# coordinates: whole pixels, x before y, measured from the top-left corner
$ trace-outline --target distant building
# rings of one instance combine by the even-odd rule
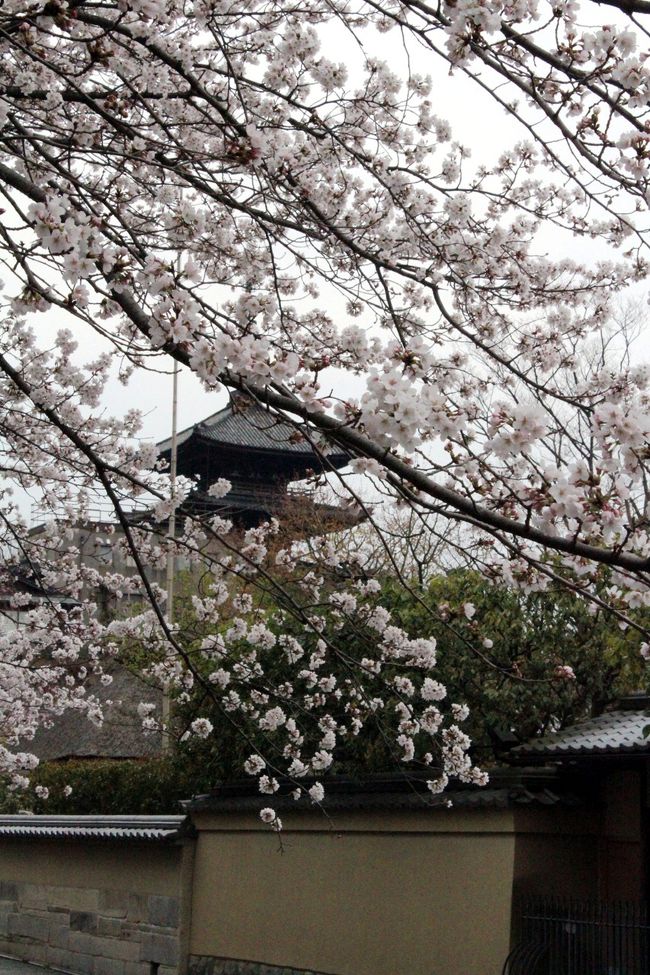
[[[70,710],[54,719],[50,727],[40,727],[33,740],[25,743],[25,747],[42,761],[56,761],[74,759],[112,759],[119,760],[156,758],[162,753],[162,736],[160,732],[144,733],[137,709],[140,702],[153,703],[159,715],[162,704],[162,693],[137,675],[121,667],[107,668],[113,679],[111,685],[104,685],[90,677],[86,685],[88,692],[105,704],[108,700],[115,702],[105,710],[105,717],[101,726],[94,725],[84,714]]]
[[[26,615],[42,604],[57,605],[67,610],[79,605],[78,601],[59,591],[45,586],[39,578],[37,572],[28,565],[0,567],[0,632],[15,629],[23,625]]]
[[[219,514],[234,521],[237,526],[247,528],[284,513],[291,503],[300,502],[300,510],[305,519],[329,524],[330,529],[345,527],[360,520],[359,512],[317,502],[309,492],[290,491],[289,485],[315,474],[337,471],[347,464],[351,458],[344,451],[329,447],[316,448],[317,431],[302,432],[286,421],[280,420],[256,402],[240,394],[234,396],[226,407],[203,421],[177,434],[177,473],[195,480],[197,486],[183,507],[194,514]],[[209,488],[222,477],[233,485],[225,497],[216,499],[209,494]],[[169,438],[158,445],[159,457],[170,461],[172,444]]]

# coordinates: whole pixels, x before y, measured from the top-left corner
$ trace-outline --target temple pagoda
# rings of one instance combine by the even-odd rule
[[[333,528],[341,528],[359,521],[359,514],[336,506],[317,503],[307,491],[288,490],[288,485],[316,474],[342,468],[350,461],[349,454],[335,448],[315,449],[309,439],[290,423],[277,417],[249,397],[236,393],[225,408],[177,434],[177,473],[192,479],[197,485],[182,508],[195,514],[219,514],[234,521],[238,527],[248,528],[281,514],[291,505],[299,503],[307,521],[324,520]],[[207,491],[220,477],[226,479],[233,485],[225,497],[215,499]],[[170,438],[158,444],[158,457],[170,461],[172,442]]]

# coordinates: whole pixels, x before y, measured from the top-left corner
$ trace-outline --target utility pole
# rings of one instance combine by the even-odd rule
[[[175,572],[176,564],[175,556],[176,510],[174,506],[170,514],[168,529],[168,542],[166,574],[167,608],[167,624],[171,630],[174,619],[173,609]],[[177,422],[178,378],[179,364],[175,359],[174,364],[172,382],[172,424],[170,470],[170,485],[172,496],[175,492],[175,487],[177,471]],[[162,706],[162,723],[168,729],[171,713],[170,697],[167,691],[163,689]],[[162,743],[163,752],[168,751],[170,746],[170,737],[168,733],[163,732]]]

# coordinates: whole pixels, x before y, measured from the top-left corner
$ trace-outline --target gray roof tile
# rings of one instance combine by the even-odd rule
[[[515,806],[574,806],[580,801],[575,795],[556,790],[559,783],[555,770],[497,768],[490,771],[491,782],[488,787],[453,785],[440,795],[431,795],[426,788],[426,776],[415,774],[408,776],[381,774],[352,778],[337,776],[324,780],[325,796],[323,807],[327,813],[381,810],[424,812],[445,811],[451,801],[451,808],[479,809],[503,809]],[[211,794],[196,796],[180,805],[192,815],[205,810],[221,814],[258,812],[267,802],[265,797],[254,791],[250,782],[220,783]],[[273,808],[282,813],[319,811],[307,796],[297,800],[281,790],[273,798]]]
[[[244,402],[236,401],[236,405],[230,404],[220,411],[178,434],[179,447],[194,434],[201,439],[227,446],[244,447],[251,449],[295,454],[303,457],[316,454],[313,445],[291,424],[279,419],[255,402]],[[333,462],[343,464],[349,459],[344,452],[330,447],[321,452]],[[158,444],[159,453],[163,454],[171,450],[171,438]]]
[[[650,738],[644,736],[643,731],[650,723],[650,714],[645,710],[630,710],[626,709],[609,711],[595,718],[586,720],[564,729],[527,742],[513,749],[511,755],[529,758],[535,756],[555,757],[607,755],[641,753],[650,753]]]
[[[183,834],[187,826],[186,816],[71,816],[23,815],[0,816],[0,837],[17,839],[24,838],[57,839],[89,839],[155,841],[173,841]]]

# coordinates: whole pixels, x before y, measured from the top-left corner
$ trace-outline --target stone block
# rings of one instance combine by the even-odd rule
[[[84,932],[71,930],[69,933],[69,946],[70,950],[84,955],[94,955],[101,954],[101,949],[96,942],[104,940],[96,938],[93,934]]]
[[[69,929],[70,923],[69,925],[70,911],[67,909],[58,908],[54,909],[48,908],[47,915],[51,927],[64,927]]]
[[[5,944],[0,940],[0,955],[4,955],[15,958],[23,959],[25,950],[28,950],[30,946],[26,943],[8,940]]]
[[[79,931],[89,933],[96,933],[98,926],[98,919],[96,914],[92,912],[80,911],[71,911],[69,917],[69,922],[70,930]]]
[[[62,906],[58,902],[62,888],[58,887],[47,887],[48,895],[48,905],[47,910],[51,913],[65,915],[69,914],[70,908],[66,906]]]
[[[95,953],[100,956],[128,962],[135,962],[140,960],[140,946],[139,942],[126,940],[122,938],[105,938],[95,937]]]
[[[0,880],[0,900],[17,901],[19,894],[19,886],[17,883]]]
[[[70,908],[55,906],[48,904],[47,911],[51,918],[58,924],[69,926],[69,920]]]
[[[36,943],[46,943],[48,939],[49,925],[47,918],[25,914],[8,914],[8,934],[12,937],[25,937]]]
[[[125,975],[125,962],[120,960],[98,957],[95,960],[94,975]]]
[[[118,938],[102,937],[98,936],[93,936],[90,950],[90,954],[94,955],[98,955],[102,958],[111,958],[117,961],[139,961],[140,957],[140,945],[139,941],[130,941],[121,937]]]
[[[97,919],[97,931],[98,935],[108,937],[122,937],[125,932],[125,925],[122,919],[118,917],[107,917],[99,916]]]
[[[148,912],[149,908],[148,903],[149,898],[145,895],[135,894],[128,894],[128,909],[127,916],[128,920],[137,923],[146,922],[148,918]]]
[[[140,946],[140,960],[144,961],[157,962],[164,965],[173,966],[178,965],[179,955],[178,941],[177,938],[164,935],[150,934],[143,934]]]
[[[99,903],[99,912],[102,916],[126,918],[129,904],[129,896],[128,892],[113,890],[100,890],[98,899]]]
[[[50,905],[71,910],[90,912],[97,912],[99,901],[99,892],[96,888],[52,887],[50,897]]]
[[[41,885],[24,883],[20,891],[18,900],[21,910],[29,910],[33,909],[43,911],[48,910],[48,891],[46,887]]]
[[[151,975],[151,967],[149,962],[131,961],[133,962],[125,962],[125,971],[124,975]]]
[[[95,957],[87,954],[74,954],[74,960],[72,963],[70,970],[81,975],[94,975]]]
[[[61,949],[69,949],[70,930],[67,924],[62,924],[59,920],[51,919],[49,923],[48,943],[53,947]]]
[[[74,953],[62,947],[58,947],[51,945],[47,948],[45,959],[46,964],[55,968],[59,968],[65,971],[75,971],[75,961],[78,956]]]
[[[125,921],[123,924],[121,938],[124,941],[137,942],[139,943],[142,939],[144,933],[160,933],[160,930],[152,926],[147,926],[142,924],[138,924]]]
[[[22,950],[19,956],[25,961],[30,962],[36,965],[45,965],[48,946],[44,944],[36,944],[25,942],[22,945]],[[12,955],[18,953],[12,947]]]
[[[148,919],[151,924],[175,928],[179,925],[179,902],[177,898],[166,896],[152,896],[148,896]]]

